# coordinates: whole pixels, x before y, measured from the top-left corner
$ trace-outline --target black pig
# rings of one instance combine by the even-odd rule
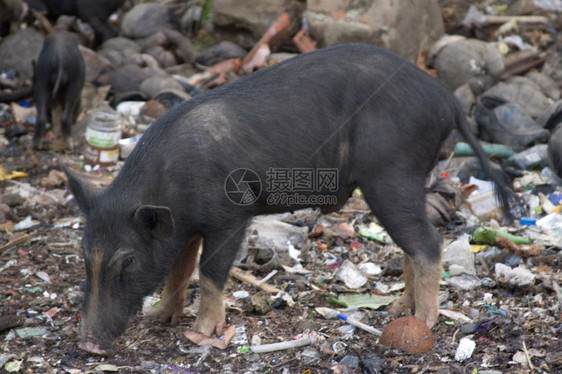
[[[73,149],[71,134],[71,126],[76,120],[80,104],[80,97],[85,79],[85,64],[76,39],[72,34],[61,31],[48,35],[45,39],[34,70],[33,87],[33,94],[37,110],[37,116],[33,141],[33,147],[39,150],[42,146],[42,141],[46,131],[46,124],[50,119],[56,134],[60,131],[57,127],[60,119],[60,129],[68,148]]]
[[[112,341],[125,330],[129,317],[139,310],[143,297],[155,291],[167,276],[157,319],[174,323],[180,319],[199,244],[203,243],[200,265],[201,306],[193,328],[207,335],[220,334],[225,320],[222,292],[233,261],[252,216],[316,206],[327,212],[341,208],[354,189],[359,187],[373,212],[405,254],[405,292],[390,310],[396,313],[409,308],[431,328],[438,319],[438,287],[441,271],[441,238],[426,216],[425,179],[437,160],[441,144],[453,128],[458,128],[477,153],[486,170],[493,175],[506,205],[510,190],[503,179],[493,171],[474,135],[470,132],[459,104],[449,90],[437,80],[391,52],[369,45],[351,44],[322,49],[298,56],[196,97],[171,109],[150,127],[129,157],[120,173],[106,190],[100,191],[80,180],[65,166],[70,188],[87,219],[83,240],[83,252],[87,271],[81,348],[94,354],[107,354],[112,348]]]
[[[125,0],[25,0],[31,8],[41,12],[46,12],[51,18],[55,18],[61,15],[75,15],[83,21],[88,23],[94,29],[96,42],[98,44],[107,39],[117,36],[117,31],[109,23],[108,19],[111,14],[119,9],[124,4]]]
[[[0,37],[9,35],[10,31],[11,23],[19,22],[23,20],[26,16],[28,12],[28,5],[21,0],[0,0]]]

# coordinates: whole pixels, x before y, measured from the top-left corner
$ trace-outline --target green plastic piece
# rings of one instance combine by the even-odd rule
[[[505,145],[497,144],[492,144],[482,143],[482,147],[484,151],[487,155],[492,156],[499,158],[508,158],[513,156],[517,153]],[[461,156],[471,156],[475,154],[472,148],[468,143],[462,142],[456,143],[454,151],[456,155]]]
[[[243,353],[245,354],[250,352],[250,348],[247,346],[240,346],[237,348],[237,352],[239,353]]]
[[[531,239],[513,235],[506,232],[502,230],[496,230],[479,227],[474,231],[473,236],[473,242],[479,242],[494,245],[497,243],[497,235],[504,238],[515,244],[523,244],[523,245],[532,243]]]

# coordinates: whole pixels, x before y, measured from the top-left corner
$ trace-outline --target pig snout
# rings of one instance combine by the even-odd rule
[[[111,353],[111,348],[103,348],[96,340],[94,334],[90,331],[86,331],[82,334],[82,338],[79,344],[79,348],[85,351],[93,354],[100,355],[109,356]]]

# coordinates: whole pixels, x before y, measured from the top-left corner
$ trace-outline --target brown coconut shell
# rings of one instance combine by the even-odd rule
[[[388,324],[385,328],[380,339],[380,343],[390,348],[401,349],[409,353],[426,353],[432,349],[434,342],[434,337],[431,331],[421,319],[413,316],[408,316],[404,317],[401,317]]]

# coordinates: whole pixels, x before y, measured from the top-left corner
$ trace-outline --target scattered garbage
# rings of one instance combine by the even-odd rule
[[[363,330],[375,335],[380,336],[382,335],[382,332],[368,325],[342,314],[338,314],[338,318],[350,324]]]
[[[444,248],[442,260],[444,266],[449,268],[449,272],[451,273],[450,267],[455,265],[461,268],[456,274],[450,274],[455,275],[461,273],[465,273],[475,275],[476,273],[474,262],[474,255],[472,252],[469,241],[470,237],[468,234],[464,234],[456,240]]]
[[[509,284],[509,285],[521,287],[531,285],[534,281],[536,276],[530,271],[523,266],[519,266],[515,268],[512,268],[501,263],[495,263],[495,271],[496,277],[500,282]]]
[[[389,305],[398,298],[394,296],[383,296],[372,294],[353,294],[349,293],[347,294],[340,294],[337,300],[339,304],[345,307],[352,308],[363,308],[378,309],[384,306]]]
[[[518,236],[510,234],[505,231],[501,230],[487,229],[488,228],[479,227],[474,231],[473,236],[473,241],[480,243],[486,243],[494,245],[507,241],[516,244],[530,244],[532,243],[531,239]]]
[[[313,334],[308,334],[295,337],[294,340],[283,342],[267,344],[256,346],[251,346],[250,351],[254,353],[264,353],[283,350],[299,347],[301,347],[312,344],[316,341],[316,336]]]
[[[226,349],[236,334],[236,326],[229,326],[224,332],[224,334],[219,337],[209,337],[197,331],[191,330],[187,330],[184,332],[184,336],[194,343],[198,345],[203,346],[210,345],[216,348],[222,349]]]
[[[470,358],[472,355],[476,346],[476,342],[472,341],[470,336],[466,336],[468,337],[463,337],[459,342],[455,355],[455,360],[461,362],[463,362]]]
[[[115,111],[110,108],[97,108],[89,116],[86,132],[86,146],[84,150],[85,161],[91,165],[110,166],[114,165],[118,159],[119,155],[119,141],[121,138],[121,124],[119,115]]]
[[[348,288],[353,289],[357,289],[363,286],[367,283],[368,279],[366,275],[361,271],[350,261],[346,259],[337,272],[337,276],[339,280],[343,281]]]
[[[427,188],[428,215],[445,237],[439,300],[441,318],[432,339],[439,341],[439,355],[402,355],[380,346],[381,351],[364,355],[363,342],[381,333],[365,321],[389,328],[391,317],[384,309],[404,291],[402,253],[373,215],[360,194],[356,193],[339,213],[265,216],[254,219],[231,273],[233,281],[224,294],[231,326],[222,336],[210,338],[194,332],[185,332],[192,342],[178,341],[167,348],[159,345],[165,332],[151,327],[130,331],[130,338],[119,342],[134,356],[152,357],[129,368],[108,359],[105,363],[75,359],[71,336],[79,333],[81,290],[77,280],[85,278],[79,245],[83,225],[66,190],[60,163],[72,164],[103,186],[110,182],[153,121],[178,104],[268,66],[327,45],[356,26],[371,33],[377,18],[367,3],[362,9],[343,6],[329,12],[311,2],[300,2],[298,7],[277,10],[271,2],[267,16],[244,11],[246,31],[216,31],[208,15],[212,6],[196,2],[158,7],[151,16],[162,19],[155,25],[126,21],[127,32],[98,46],[84,45],[88,77],[79,121],[72,129],[84,146],[75,152],[39,151],[29,148],[37,115],[31,99],[0,104],[0,283],[10,285],[0,293],[0,313],[8,311],[18,324],[0,324],[5,353],[0,354],[0,372],[46,372],[59,369],[66,372],[169,371],[185,373],[209,369],[227,372],[277,370],[285,372],[313,370],[391,372],[402,366],[413,372],[448,369],[452,357],[481,374],[497,374],[508,369],[555,372],[562,366],[562,355],[556,350],[561,331],[557,312],[562,299],[559,274],[562,243],[562,143],[560,94],[562,59],[556,48],[559,23],[554,12],[562,11],[559,1],[536,1],[466,3],[466,7],[440,2],[445,29],[423,40],[442,38],[437,44],[422,46],[416,38],[401,38],[395,52],[415,55],[416,65],[456,90],[473,130],[482,141],[484,150],[513,180],[514,197],[521,200],[523,209],[510,223],[504,215],[492,185],[480,171],[465,180],[455,171],[475,153],[466,143],[450,141]],[[24,71],[31,67],[31,54],[3,36],[0,40],[0,96],[29,88],[30,77],[19,77],[19,69],[1,66],[12,55]],[[192,312],[198,305],[197,277],[188,289],[182,329],[193,324]],[[43,36],[45,18],[27,26],[19,41]],[[236,351],[212,359],[207,344],[218,346],[238,345]],[[519,336],[530,345],[507,350],[501,343],[508,336]],[[393,36],[394,12],[385,9],[384,33]],[[173,17],[189,8],[198,8],[204,16],[185,17],[175,22]],[[144,312],[149,312],[162,301],[157,293],[145,300]],[[404,346],[410,348],[411,327],[401,327]],[[444,328],[459,332],[445,345]],[[100,112],[108,127],[103,132],[95,123]],[[433,189],[437,180],[446,180],[452,188]],[[180,34],[189,26],[193,39]],[[306,332],[290,340],[296,328]],[[83,33],[79,38],[86,45],[90,39]],[[421,334],[422,345],[429,342],[428,335]],[[56,28],[69,27],[60,18]],[[404,10],[397,19],[410,19]],[[112,16],[116,25],[123,17]]]

